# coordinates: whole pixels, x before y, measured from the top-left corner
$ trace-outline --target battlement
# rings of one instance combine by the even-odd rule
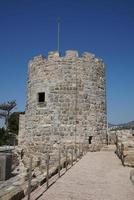
[[[48,53],[48,60],[55,60],[59,59],[60,55],[58,51],[52,51]]]
[[[72,50],[67,50],[65,53],[65,58],[78,58],[79,54],[78,55],[78,51]]]
[[[94,59],[96,60],[94,61],[102,61],[102,60],[95,57],[95,55],[89,52],[84,52],[84,53],[80,55],[78,52],[79,51],[73,50],[68,50],[64,52],[66,53],[65,54],[63,57],[61,54],[60,55],[58,51],[52,51],[48,52],[48,56],[38,55],[40,56],[35,56],[30,62],[30,63],[33,62],[31,63],[36,62],[34,63],[38,62],[38,63],[42,62],[51,61],[51,60],[54,61],[66,60],[70,59],[68,60],[73,59],[71,60],[75,59],[79,59],[88,60],[88,61]]]
[[[87,52],[84,52],[83,54],[83,58],[90,60],[91,59],[95,58],[95,55],[91,53]]]

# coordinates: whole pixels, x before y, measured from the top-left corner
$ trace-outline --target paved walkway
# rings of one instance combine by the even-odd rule
[[[134,200],[134,186],[131,182],[129,178],[129,173],[131,168],[123,167],[120,161],[113,152],[106,152],[102,151],[102,152],[87,153],[84,157],[63,176],[42,195],[38,200]]]

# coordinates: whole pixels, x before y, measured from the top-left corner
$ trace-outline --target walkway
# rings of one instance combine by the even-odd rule
[[[88,153],[74,166],[63,176],[44,193],[38,200],[134,200],[134,186],[131,182],[129,178],[129,173],[131,168],[123,167],[120,161],[113,152],[108,152],[102,151],[100,152]]]

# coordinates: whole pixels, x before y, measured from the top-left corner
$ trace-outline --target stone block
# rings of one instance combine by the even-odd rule
[[[12,154],[10,153],[5,152],[1,153],[0,151],[0,181],[3,181],[9,179],[11,177],[11,173],[12,159]]]
[[[68,58],[77,58],[78,56],[78,51],[73,50],[69,50],[65,52],[65,57]]]

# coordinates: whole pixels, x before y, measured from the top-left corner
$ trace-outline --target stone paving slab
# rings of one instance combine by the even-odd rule
[[[88,153],[74,166],[52,186],[38,199],[41,200],[134,200],[134,186],[129,179],[129,175],[131,168],[127,167],[123,167],[120,161],[113,152],[100,152]]]

